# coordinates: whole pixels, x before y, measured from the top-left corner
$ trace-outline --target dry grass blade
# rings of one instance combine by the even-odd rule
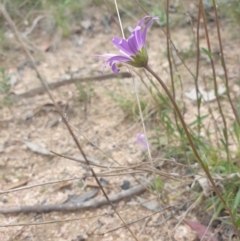
[[[76,177],[74,178],[64,179],[55,181],[51,181],[49,182],[36,184],[23,187],[12,189],[4,191],[0,191],[0,194],[4,194],[9,193],[20,191],[33,188],[42,186],[47,185],[49,185],[59,183],[70,181],[77,180],[81,179],[83,177]]]
[[[57,153],[53,151],[50,152],[60,157],[62,157],[66,159],[70,160],[84,164],[86,164],[86,163],[83,157],[78,157],[76,158],[60,154]],[[89,164],[96,167],[107,168],[108,168],[107,166],[99,165],[97,164],[95,160],[89,157],[87,157],[89,161]]]
[[[128,225],[131,225],[144,220],[155,215],[155,214],[160,213],[172,207],[170,206],[167,207],[161,210],[154,212],[151,214],[144,217],[128,223]],[[119,229],[124,228],[123,224],[122,226],[117,227],[110,230],[106,232],[100,234],[100,235],[104,235],[108,233],[113,232]]]
[[[101,215],[89,216],[85,218],[79,217],[80,218],[67,219],[57,220],[47,221],[35,223],[29,222],[31,223],[22,223],[10,224],[0,225],[1,228],[5,227],[9,227],[26,226],[35,226],[51,224],[56,223],[73,222],[73,221],[86,220],[93,218],[94,218],[106,215],[107,214],[103,214]]]

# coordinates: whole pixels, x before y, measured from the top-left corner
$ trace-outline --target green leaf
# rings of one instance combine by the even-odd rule
[[[236,226],[239,227],[240,227],[240,219],[239,217],[236,221]]]
[[[235,120],[233,125],[234,133],[235,133],[238,143],[240,142],[240,129],[238,124]]]
[[[208,162],[206,157],[205,154],[202,158],[203,163],[207,170],[209,171]]]
[[[213,58],[212,53],[210,52],[206,49],[202,47],[201,49],[209,58],[210,59],[212,60]]]
[[[202,124],[202,121],[208,117],[210,115],[208,114],[201,116],[196,116],[196,119],[188,125],[190,126],[188,127],[194,126],[196,124]]]
[[[160,177],[156,177],[152,184],[151,185],[152,190],[154,190],[158,192],[159,193],[161,193],[163,189],[164,185],[164,184]]]
[[[240,189],[239,189],[235,197],[234,202],[234,208],[237,208],[239,206],[240,200]]]

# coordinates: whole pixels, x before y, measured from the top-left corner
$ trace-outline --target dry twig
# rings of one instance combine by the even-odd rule
[[[35,212],[40,213],[57,211],[60,212],[64,212],[77,211],[90,208],[97,208],[110,203],[108,201],[106,198],[102,198],[98,200],[94,199],[82,203],[72,204],[61,204],[45,205],[23,206],[20,207],[0,208],[0,213],[3,214],[24,213],[28,213]],[[111,203],[116,202],[117,202],[124,199],[129,198],[135,195],[139,195],[147,189],[142,185],[138,185],[134,187],[127,190],[122,191],[116,194],[109,196],[109,201],[110,199]],[[149,182],[148,185],[150,184]]]
[[[95,81],[100,81],[115,78],[129,78],[132,76],[131,74],[127,72],[119,73],[117,77],[116,74],[110,74],[97,76],[93,77],[77,78],[63,79],[65,80],[55,82],[48,84],[48,88],[51,90],[58,88],[62,86],[67,85],[74,83],[80,82]],[[46,93],[46,91],[44,87],[42,85],[41,87],[35,88],[22,94],[14,95],[14,99],[17,100],[25,98],[30,98],[36,95],[38,95]]]

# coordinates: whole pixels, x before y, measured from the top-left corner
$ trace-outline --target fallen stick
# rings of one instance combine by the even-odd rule
[[[48,84],[49,89],[52,90],[62,86],[71,84],[73,83],[91,81],[99,81],[116,78],[130,78],[132,75],[128,72],[124,72],[117,75],[115,74],[102,75],[93,77],[78,78],[74,77],[75,78],[66,79],[52,83]],[[21,94],[15,95],[13,95],[13,97],[16,101],[17,100],[24,98],[30,98],[36,95],[44,94],[45,92],[45,91],[44,87],[38,87]]]
[[[2,206],[0,209],[0,214],[32,213],[32,212],[39,213],[54,212],[52,211],[60,212],[64,212],[77,211],[85,209],[93,208],[97,208],[107,204],[109,204],[106,198],[101,198],[100,200],[92,199],[88,201],[82,203],[74,204],[60,204],[44,205],[40,205],[26,206],[3,208]],[[136,186],[131,188],[127,190],[124,190],[116,194],[109,196],[110,201],[112,202],[116,202],[126,198],[129,198],[135,195],[137,195],[143,193],[146,189],[147,188],[142,185],[138,185]],[[148,186],[151,182],[144,184]]]

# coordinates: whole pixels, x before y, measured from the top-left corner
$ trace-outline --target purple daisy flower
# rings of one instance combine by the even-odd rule
[[[146,66],[148,61],[148,57],[147,52],[145,47],[146,41],[147,30],[151,24],[154,20],[159,19],[159,17],[155,17],[147,16],[140,20],[139,22],[135,29],[132,32],[129,38],[127,39],[123,39],[116,37],[112,38],[112,42],[119,50],[119,52],[123,55],[109,54],[98,55],[98,57],[106,59],[102,67],[102,72],[108,63],[110,67],[111,67],[113,72],[117,74],[117,73],[121,70],[116,67],[116,63],[126,63],[131,65],[135,67],[142,67]],[[145,20],[147,20],[146,25]],[[145,24],[145,28],[143,26]]]
[[[136,136],[136,142],[141,145],[143,149],[147,149],[151,146],[150,145],[146,139],[144,134],[142,134],[138,133]]]

